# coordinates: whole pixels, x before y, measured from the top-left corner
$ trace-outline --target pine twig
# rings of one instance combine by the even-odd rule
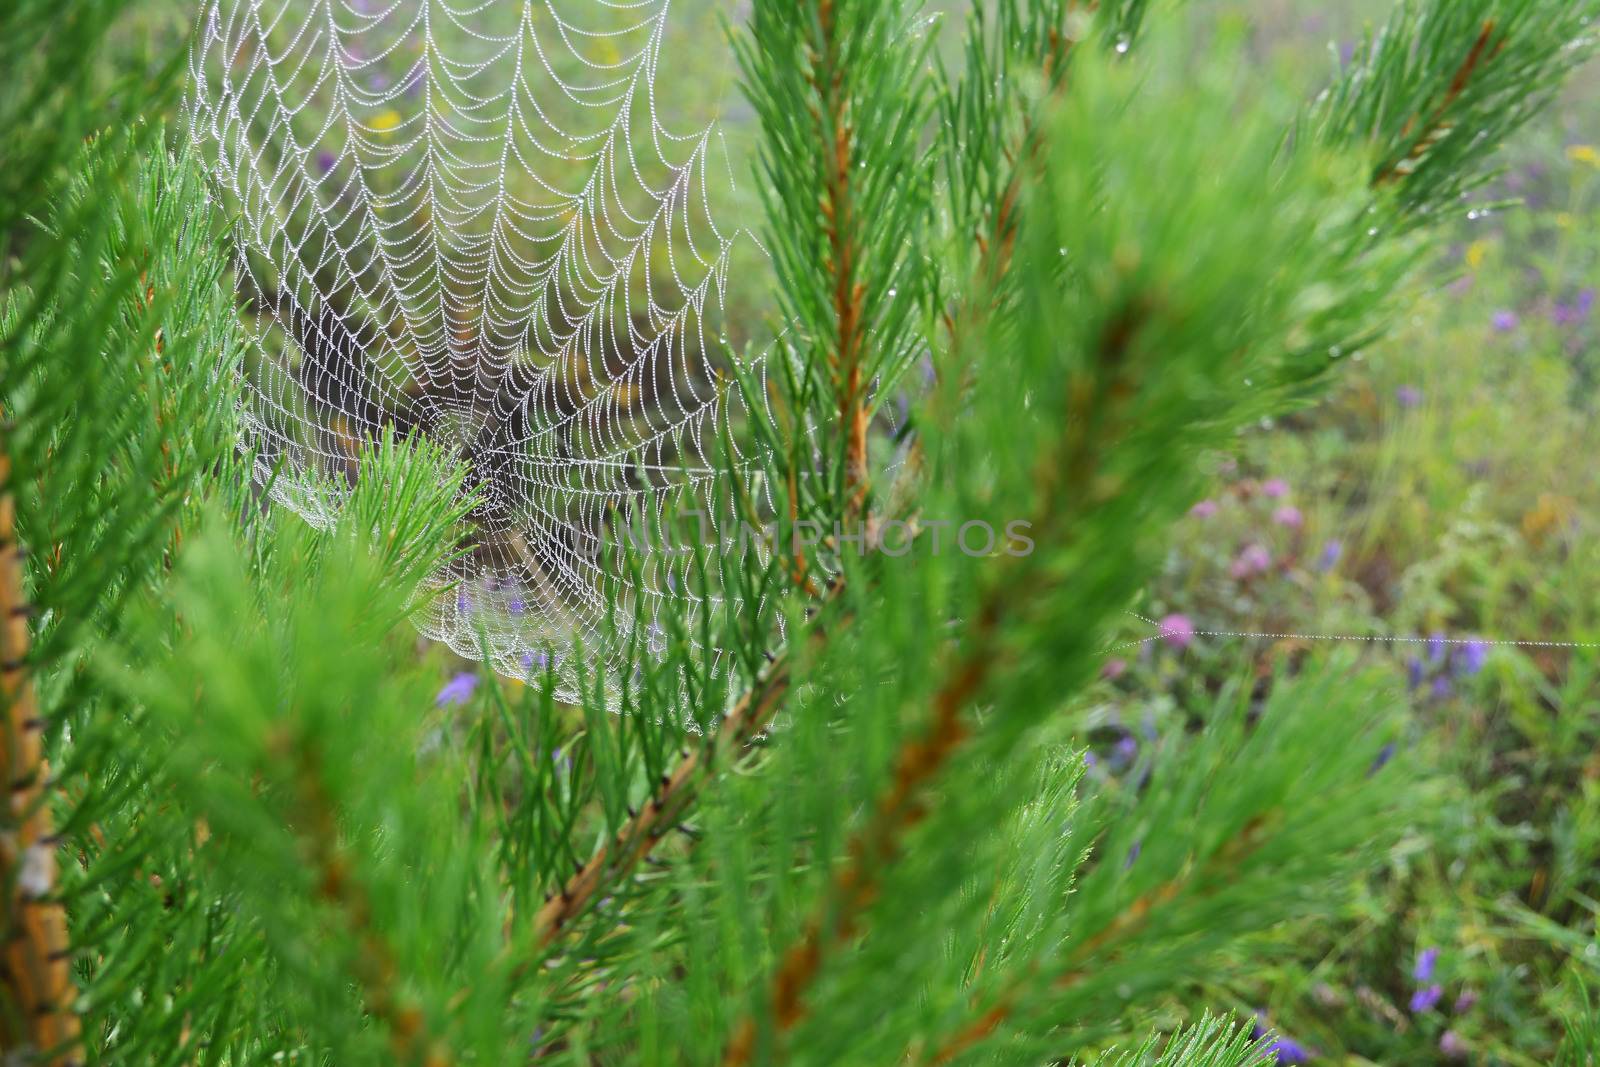
[[[791,653],[786,651],[777,655],[699,748],[686,750],[677,765],[662,777],[651,798],[563,884],[562,890],[551,896],[533,919],[532,939],[541,949],[553,945],[575,917],[586,910],[603,888],[650,858],[655,845],[676,825],[709,776],[732,752],[741,749],[770,723],[787,696],[791,685]],[[812,618],[818,618],[843,595],[843,578],[836,578]],[[813,625],[809,637],[818,647],[827,641],[827,629]],[[830,621],[837,626],[849,625],[848,616]]]
[[[386,1026],[395,1063],[426,1067],[452,1067],[452,1061],[425,1032],[423,1013],[396,995],[396,970],[390,945],[373,922],[370,900],[363,886],[355,878],[340,839],[334,806],[317,777],[315,754],[285,730],[274,737],[272,746],[291,760],[295,768],[295,788],[304,811],[304,821],[294,828],[301,837],[317,876],[316,896],[340,914],[358,943],[353,975],[367,1011]]]
[[[846,844],[846,865],[835,880],[830,923],[814,915],[799,941],[786,951],[772,978],[768,1007],[778,1033],[789,1031],[809,1015],[803,997],[820,971],[825,948],[858,932],[860,917],[876,901],[884,867],[898,856],[904,836],[930,814],[922,794],[972,734],[962,714],[1001,665],[1000,634],[1003,610],[1020,611],[1042,586],[1025,567],[1014,566],[984,594],[967,633],[965,654],[934,693],[930,726],[923,738],[906,741],[897,755],[890,788],[865,827]],[[1124,411],[1133,392],[1125,360],[1148,309],[1136,300],[1110,319],[1092,352],[1093,364],[1068,389],[1068,406],[1060,446],[1042,460],[1036,476],[1041,498],[1034,526],[1044,536],[1061,533],[1059,501],[1068,500],[1088,510],[1114,490],[1096,483],[1100,442],[1121,432]],[[725,1048],[722,1067],[744,1067],[752,1062],[758,1030],[755,1016],[744,1017]]]
[[[1372,183],[1373,187],[1381,187],[1404,178],[1435,143],[1450,131],[1446,119],[1450,107],[1458,100],[1481,65],[1498,54],[1505,45],[1504,38],[1490,50],[1489,45],[1497,25],[1492,18],[1483,23],[1480,33],[1463,62],[1454,75],[1443,99],[1428,120],[1420,138],[1403,158],[1383,165],[1373,176]],[[1407,136],[1414,123],[1415,118],[1406,124],[1401,136]]]
[[[1107,925],[1069,951],[1064,968],[1054,979],[1055,987],[1069,990],[1085,979],[1094,965],[1145,927],[1154,913],[1180,896],[1185,889],[1209,875],[1223,875],[1241,864],[1265,843],[1266,816],[1252,818],[1224,848],[1209,858],[1201,869],[1181,874],[1140,895],[1115,915]],[[934,1049],[932,1053],[914,1061],[938,1067],[950,1063],[994,1034],[1015,1012],[1022,988],[1037,977],[1033,968],[1015,977],[977,1018]],[[1221,889],[1220,883],[1209,891],[1213,893]]]
[[[862,348],[865,332],[862,316],[865,288],[856,278],[859,251],[851,185],[854,135],[839,67],[834,0],[821,0],[818,9],[818,25],[823,51],[821,56],[813,55],[813,85],[822,99],[819,120],[823,125],[825,179],[821,209],[830,246],[826,267],[832,274],[832,299],[838,346],[830,355],[841,425],[846,440],[845,463],[846,519],[859,517],[868,490],[866,445],[869,421],[862,384]]]
[[[585,911],[603,887],[649,859],[656,843],[676,824],[723,753],[742,746],[768,724],[788,694],[789,680],[787,654],[780,654],[763,677],[739,701],[703,747],[686,752],[675,769],[663,775],[655,794],[551,896],[533,919],[533,939],[543,949],[555,943],[574,918]],[[854,261],[848,243],[843,243],[849,218],[850,148],[842,100],[833,105],[835,135],[828,193],[823,206],[833,250],[835,313],[839,316],[841,345],[835,359],[845,365],[848,353],[854,353],[858,380],[861,331],[858,312],[860,284],[850,285],[841,267]],[[1010,269],[1025,165],[1036,163],[1042,142],[1032,115],[1025,127],[1019,162],[1013,169],[995,229],[998,239],[985,249],[985,262],[979,274],[984,292],[992,292]],[[841,392],[841,418],[848,430],[847,478],[855,461],[860,478],[865,478],[865,417],[859,392],[851,406]],[[1059,91],[1072,41],[1054,32],[1044,66],[1048,81]],[[832,38],[833,2],[823,0],[819,14],[825,40]],[[820,612],[842,593],[842,580],[836,579],[824,597]],[[801,556],[796,562],[796,584],[812,585]],[[811,637],[820,644],[826,640],[826,632],[816,627]],[[1098,8],[1098,0],[1091,0],[1084,6],[1091,12]],[[791,501],[796,492],[791,471]],[[852,481],[863,493],[866,485]]]
[[[2,981],[21,1019],[13,1020],[0,1013],[0,1035],[32,1046],[53,1067],[67,1067],[81,1062],[80,1025],[75,1009],[76,993],[70,976],[70,952],[64,908],[57,897],[57,845],[45,790],[49,774],[41,742],[43,725],[28,667],[30,609],[24,597],[21,548],[16,540],[15,503],[8,489],[11,470],[9,456],[0,448],[0,687],[8,713],[0,733],[0,768],[5,774],[9,805],[0,834],[0,883],[7,896],[6,922],[0,932],[4,942]],[[8,1033],[14,1021],[22,1033]]]
[[[610,843],[601,846],[546,902],[533,919],[533,938],[541,949],[554,943],[573,919],[587,909],[604,885],[628,872],[649,857],[656,843],[672,829],[722,754],[743,745],[769,723],[789,691],[790,679],[787,657],[781,654],[724,718],[722,724],[699,748],[687,750],[672,771],[663,774],[653,796],[618,830]]]
[[[802,939],[787,951],[774,976],[771,1009],[779,1032],[790,1029],[807,1015],[802,997],[820,969],[825,943],[853,935],[858,917],[877,896],[882,865],[894,858],[904,834],[928,814],[919,794],[969,735],[961,712],[982,684],[994,662],[989,643],[999,616],[992,603],[980,613],[978,634],[972,650],[935,695],[933,723],[925,739],[908,743],[899,754],[891,788],[881,803],[870,826],[849,843],[850,862],[835,881],[839,905],[837,916],[826,932],[821,921],[813,920]],[[724,1067],[742,1067],[752,1062],[757,1034],[754,1018],[746,1018],[734,1032],[723,1057]]]

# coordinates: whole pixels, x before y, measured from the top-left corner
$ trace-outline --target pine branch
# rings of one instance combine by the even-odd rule
[[[846,441],[845,459],[846,523],[850,523],[863,507],[868,490],[867,459],[867,415],[862,381],[863,309],[864,286],[855,278],[861,238],[853,211],[851,184],[855,154],[854,135],[841,71],[834,0],[819,0],[817,11],[817,51],[812,52],[809,80],[818,99],[819,140],[823,148],[825,176],[821,207],[830,255],[822,266],[832,279],[831,289],[836,347],[828,355],[839,411],[839,431]]]
[[[1310,140],[1326,145],[1359,147],[1372,154],[1371,185],[1389,191],[1400,208],[1397,229],[1411,228],[1465,208],[1466,196],[1494,175],[1485,164],[1513,133],[1541,111],[1575,67],[1593,54],[1597,43],[1592,4],[1584,0],[1399,0],[1384,25],[1358,51],[1307,115]]]
[[[292,766],[299,824],[290,827],[303,842],[314,872],[317,897],[341,915],[347,932],[354,939],[356,954],[351,966],[366,1011],[385,1026],[389,1035],[389,1048],[395,1063],[429,1067],[449,1067],[454,1061],[426,1032],[423,1014],[398,994],[399,975],[387,932],[374,924],[371,904],[364,886],[353,876],[352,863],[341,843],[334,805],[321,784],[317,751],[302,744],[302,739],[284,731],[268,740],[276,755]]]
[[[1044,145],[1040,124],[1040,114],[1051,107],[1065,90],[1067,66],[1076,41],[1067,34],[1067,24],[1078,12],[1090,17],[1099,10],[1099,0],[1067,0],[1059,22],[1046,30],[1042,55],[1027,58],[1039,60],[1039,69],[1046,91],[1038,105],[1023,110],[1019,142],[1005,153],[1005,159],[1011,165],[995,208],[991,233],[976,232],[973,238],[981,256],[976,286],[981,290],[997,293],[1012,262],[1019,222],[1018,212],[1025,181],[1039,166]]]
[[[930,785],[972,733],[964,714],[981,692],[992,674],[1006,665],[1000,636],[1006,614],[1026,617],[1032,600],[1044,591],[1030,567],[1013,559],[1009,570],[980,601],[963,641],[965,652],[933,695],[929,724],[922,737],[909,739],[897,754],[888,790],[876,805],[868,825],[854,835],[846,849],[847,864],[835,879],[831,897],[806,925],[800,941],[786,950],[772,978],[768,1004],[775,1031],[783,1034],[806,1017],[805,993],[817,975],[828,947],[857,935],[864,913],[877,898],[882,868],[898,856],[905,835],[928,815],[924,797]],[[1119,425],[1133,393],[1125,376],[1125,359],[1144,316],[1138,309],[1111,318],[1089,366],[1084,368],[1069,396],[1063,434],[1056,454],[1043,457],[1036,472],[1041,506],[1032,521],[1042,540],[1071,537],[1068,516],[1094,511],[1109,489],[1097,476],[1104,441],[1119,439],[1124,429]],[[736,1027],[723,1056],[724,1067],[741,1067],[752,1062],[757,1036],[756,1019],[747,1017]]]
[[[78,1063],[80,1030],[70,972],[70,953],[64,909],[55,895],[58,887],[56,851],[59,844],[52,826],[47,789],[49,773],[40,738],[44,725],[35,700],[28,658],[30,610],[24,594],[21,560],[24,553],[16,538],[15,507],[9,488],[11,462],[0,438],[0,689],[8,711],[0,736],[0,773],[4,773],[8,808],[0,832],[0,885],[7,895],[6,921],[0,932],[4,945],[2,981],[19,1019],[0,1014],[0,1035],[19,1027],[6,1044],[32,1046],[54,1067]]]
[[[1006,165],[1006,174],[989,212],[973,221],[972,241],[979,254],[968,289],[988,294],[987,305],[991,312],[998,303],[1012,261],[1019,221],[1020,198],[1030,169],[1038,165],[1042,145],[1036,108],[1022,108],[1022,127],[1016,143],[990,158],[977,160],[979,165]],[[1074,42],[1066,33],[1066,21],[1077,10],[1081,0],[1066,0],[1060,18],[1045,31],[1042,53],[1024,57],[1037,65],[1047,89],[1043,106],[1047,107],[1063,90],[1067,63]],[[989,71],[980,61],[986,55],[985,24],[980,7],[969,36],[969,55],[977,69],[969,72],[968,78],[986,78]],[[959,349],[965,344],[965,333],[975,325],[971,317],[944,311],[943,319],[950,348]],[[1004,129],[1005,107],[1015,102],[1009,98],[991,102],[991,112],[980,112],[973,120]],[[953,137],[963,114],[958,91],[947,91],[946,131]],[[1006,59],[1012,45],[1009,21],[995,30],[995,49]],[[954,172],[949,178],[952,193],[964,195],[968,177]],[[953,164],[961,160],[961,144],[951,144],[946,154]],[[1004,6],[996,17],[1006,21],[1018,17],[1012,9]],[[1090,15],[1098,9],[1098,0],[1086,0],[1083,11]],[[999,89],[987,84],[976,88],[979,94],[999,93]]]
[[[941,688],[936,698],[932,727],[924,739],[908,744],[900,753],[889,794],[880,801],[873,823],[847,847],[851,860],[835,881],[833,906],[827,910],[828,919],[813,918],[799,942],[787,950],[772,979],[770,1009],[777,1033],[788,1031],[805,1017],[804,995],[820,969],[825,948],[835,941],[849,938],[858,931],[860,916],[878,896],[877,867],[893,860],[903,834],[927,813],[920,800],[924,789],[968,735],[961,713],[986,676],[989,660],[970,658]],[[756,1021],[747,1017],[735,1030],[721,1062],[727,1067],[742,1067],[752,1062],[757,1036]],[[992,609],[981,614],[992,618]]]
[[[612,837],[610,842],[602,845],[550,897],[533,919],[530,937],[539,948],[547,949],[571,928],[572,921],[588,909],[606,886],[615,885],[649,858],[658,842],[683,821],[684,814],[709,779],[769,726],[792,689],[793,647],[776,653],[758,680],[744,693],[698,747],[683,750],[673,768],[661,776],[650,796]],[[812,614],[806,636],[814,652],[824,647],[832,634],[850,626],[851,618],[836,611],[845,594],[842,576],[829,586]]]
[[[682,815],[706,780],[732,754],[767,727],[791,688],[788,653],[778,655],[762,678],[728,711],[718,728],[697,748],[684,751],[672,771],[663,775],[652,795],[606,845],[602,845],[549,899],[533,919],[532,938],[542,949],[551,946],[577,916],[586,910],[604,887],[626,876],[649,856],[656,844],[682,819]]]
[[[680,818],[710,773],[722,762],[719,754],[740,746],[769,722],[789,690],[787,653],[774,662],[764,678],[742,697],[713,738],[709,736],[703,748],[685,753],[672,771],[663,775],[657,790],[613,837],[583,864],[546,903],[535,918],[533,936],[545,948],[609,885],[639,865]],[[1043,145],[1034,114],[1025,114],[1023,144],[1016,154],[992,241],[978,235],[985,265],[963,306],[973,311],[956,317],[977,327],[987,318],[976,309],[995,295],[1011,265],[1022,186],[1031,165],[1036,165]],[[951,689],[933,731],[937,741],[929,752],[903,754],[896,792],[902,801],[909,801],[949,753],[942,746],[957,740],[959,691]],[[849,149],[835,136],[834,170],[824,208],[831,238],[840,239],[847,228],[836,221],[849,210],[831,210],[828,205],[848,198]],[[1054,93],[1062,84],[1072,42],[1058,26],[1048,34],[1049,48],[1041,62]],[[835,309],[844,323],[848,318],[839,299],[845,291],[835,277]],[[849,262],[849,246],[834,245],[833,263]],[[840,575],[828,592],[827,604],[841,594],[844,580]],[[832,4],[825,4],[824,34],[831,40]],[[827,631],[814,626],[810,636],[819,646],[827,641]],[[822,86],[836,85],[836,79],[823,77]],[[791,508],[799,492],[790,485]],[[823,93],[825,102],[833,106],[833,94]],[[1077,0],[1069,0],[1066,11],[1076,8]],[[833,129],[843,130],[842,117]],[[1088,12],[1099,5],[1091,0]]]
[[[769,178],[788,170],[820,172],[815,201],[784,187],[770,205],[779,251],[820,212],[819,272],[795,265],[796,302],[831,341],[821,360],[827,367],[837,436],[843,440],[844,499],[841,516],[846,527],[863,519],[868,498],[867,435],[871,420],[866,387],[867,374],[895,347],[881,336],[886,324],[878,323],[873,351],[868,351],[868,297],[895,291],[892,277],[860,274],[874,241],[895,250],[872,261],[891,273],[904,270],[903,235],[886,224],[893,221],[862,210],[854,183],[868,146],[885,152],[904,151],[922,110],[914,95],[889,130],[878,130],[870,146],[861,145],[853,111],[877,79],[895,76],[864,71],[862,50],[898,20],[898,13],[854,4],[843,13],[837,0],[817,0],[815,18],[781,7],[758,10],[755,40],[740,53],[754,91],[781,95],[753,74],[781,58],[786,78],[799,72],[780,102],[769,104],[766,119],[774,157],[793,164],[768,166]],[[765,729],[789,692],[789,655],[783,652],[733,707],[715,733],[663,775],[637,811],[546,902],[533,920],[532,937],[547,948],[606,887],[633,870],[680,819],[694,796],[727,756]],[[819,589],[797,537],[789,575],[795,586],[818,600],[817,612],[826,612],[842,596],[843,575]],[[777,481],[786,486],[790,528],[801,518],[802,486],[798,452],[775,450],[786,464]],[[867,198],[882,209],[905,213],[907,202],[879,190]],[[778,229],[782,208],[807,221]],[[811,120],[803,135],[791,122],[802,107]],[[811,626],[811,640],[828,640],[821,626]],[[874,55],[872,71],[881,71],[886,57]],[[791,425],[792,441],[805,438]],[[798,421],[804,404],[789,413]]]
[[[763,137],[759,190],[767,218],[766,243],[778,275],[783,312],[797,344],[775,358],[775,382],[800,432],[816,431],[812,446],[793,456],[794,433],[774,450],[792,461],[799,493],[820,495],[826,521],[860,526],[870,493],[869,429],[875,406],[917,353],[915,315],[928,271],[920,249],[931,188],[921,142],[930,112],[929,83],[921,63],[932,43],[926,27],[913,24],[908,0],[760,0],[752,10],[749,35],[735,41],[738,58]],[[812,447],[820,450],[813,472]]]
[[[1415,144],[1402,159],[1381,164],[1375,173],[1372,182],[1375,187],[1381,187],[1399,179],[1414,169],[1416,163],[1447,129],[1449,112],[1467,86],[1481,62],[1492,60],[1505,45],[1504,38],[1489,51],[1489,45],[1494,36],[1495,24],[1494,19],[1486,19],[1478,36],[1460,67],[1452,77],[1443,99],[1424,124]],[[1409,120],[1402,132],[1402,138],[1411,133],[1413,122]]]
[[[1227,873],[1259,846],[1265,821],[1258,819],[1245,829],[1230,848],[1207,859],[1205,867],[1188,871],[1135,898],[1105,927],[1070,947],[1064,958],[1065,970],[1054,977],[1053,984],[1062,990],[1069,989],[1084,979],[1089,970],[1126,943],[1136,943],[1151,921],[1153,911],[1170,905],[1193,884]],[[938,1067],[955,1061],[993,1036],[1019,1008],[1019,998],[1025,987],[1039,979],[1038,974],[1031,970],[1012,976],[1007,988],[972,1022],[935,1048],[929,1056],[909,1058],[907,1062],[926,1063]],[[1213,895],[1227,887],[1224,881],[1209,888]]]

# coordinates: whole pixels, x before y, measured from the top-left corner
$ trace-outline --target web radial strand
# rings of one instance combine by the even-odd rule
[[[706,498],[716,478],[721,403],[713,369],[734,231],[717,226],[713,208],[731,172],[711,126],[677,134],[661,120],[654,89],[668,29],[669,0],[217,0],[202,9],[193,55],[188,127],[230,216],[253,356],[244,372],[243,434],[272,497],[319,526],[333,522],[356,479],[360,452],[386,430],[428,436],[459,455],[481,500],[471,552],[435,579],[418,619],[425,633],[520,678],[552,656],[570,696],[578,647],[606,655],[609,590],[623,590],[618,622],[713,609],[717,595],[692,592],[682,555],[653,537],[638,572],[622,573],[608,547],[668,516],[669,503]],[[721,541],[732,534],[708,518],[696,524]],[[660,644],[663,631],[648,621],[645,641]]]

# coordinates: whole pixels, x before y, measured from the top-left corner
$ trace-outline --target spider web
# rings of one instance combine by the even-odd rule
[[[189,129],[230,217],[252,354],[243,373],[242,431],[270,496],[318,526],[333,522],[355,481],[361,451],[386,430],[427,435],[460,457],[480,498],[470,552],[432,581],[417,618],[422,632],[511,676],[525,677],[553,655],[564,696],[573,693],[578,647],[616,659],[605,640],[609,585],[624,589],[626,618],[645,618],[644,641],[659,651],[663,611],[686,616],[716,603],[691,591],[681,554],[647,551],[640,572],[606,573],[620,523],[640,531],[684,491],[700,499],[717,476],[721,403],[710,358],[720,350],[724,295],[737,233],[717,227],[712,205],[732,177],[715,125],[674,134],[659,117],[656,92],[670,0],[234,0],[217,0],[202,9],[193,55]]]

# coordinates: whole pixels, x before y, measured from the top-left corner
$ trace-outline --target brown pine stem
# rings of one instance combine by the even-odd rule
[[[867,825],[847,842],[845,866],[836,879],[825,910],[811,919],[799,941],[785,952],[771,980],[767,1012],[778,1035],[790,1030],[810,1014],[804,998],[820,971],[825,950],[858,934],[862,917],[876,900],[885,868],[899,855],[904,837],[930,814],[923,793],[972,734],[964,713],[996,671],[1005,667],[1001,635],[1003,610],[1025,614],[1030,602],[1049,586],[1015,560],[983,596],[966,634],[964,654],[933,695],[930,726],[922,737],[908,740],[897,755],[889,791],[877,805]],[[1068,379],[1063,435],[1057,448],[1041,458],[1036,477],[1040,500],[1033,526],[1043,540],[1066,537],[1061,501],[1086,512],[1103,503],[1115,489],[1099,478],[1100,444],[1125,432],[1125,412],[1134,390],[1127,359],[1135,337],[1146,321],[1147,306],[1136,298],[1110,318],[1092,350],[1090,365]],[[753,1061],[758,1033],[756,1016],[747,1016],[736,1026],[723,1055],[723,1067],[743,1067]]]
[[[662,776],[652,794],[606,844],[601,846],[546,902],[533,919],[531,938],[540,950],[553,945],[568,928],[573,919],[588,909],[604,887],[623,877],[651,856],[653,849],[681,820],[684,812],[712,774],[769,725],[787,697],[791,684],[791,654],[787,652],[776,655],[763,673],[698,747],[684,750],[677,765]],[[843,596],[843,579],[835,579],[813,617],[815,621]],[[820,647],[827,639],[828,630],[814,624],[808,635],[813,644]],[[832,626],[848,626],[849,616],[829,619]]]
[[[983,682],[994,661],[989,641],[998,615],[988,607],[981,614],[972,649],[935,695],[933,723],[925,737],[908,743],[900,751],[889,793],[882,799],[869,826],[852,838],[847,850],[849,861],[836,879],[834,893],[838,905],[830,924],[814,918],[799,942],[787,950],[772,979],[770,1011],[778,1033],[786,1032],[809,1014],[803,997],[820,969],[826,945],[853,936],[860,917],[878,896],[883,868],[896,857],[905,834],[929,814],[920,793],[970,734],[961,712]],[[738,1067],[752,1063],[757,1035],[756,1020],[747,1017],[735,1031],[722,1059],[725,1067]]]
[[[781,655],[771,664],[758,683],[744,695],[724,719],[720,727],[698,748],[685,750],[676,767],[663,775],[649,800],[564,883],[560,891],[549,898],[533,919],[533,940],[539,948],[547,948],[559,938],[573,918],[585,911],[603,887],[637,867],[675,825],[714,767],[720,764],[724,756],[757,735],[771,720],[789,691],[790,677],[787,657]]]
[[[1443,99],[1427,120],[1422,134],[1407,154],[1401,159],[1384,165],[1373,176],[1372,183],[1374,187],[1381,187],[1405,177],[1426,152],[1449,131],[1448,111],[1459,98],[1483,63],[1497,55],[1504,46],[1504,39],[1489,49],[1497,25],[1492,18],[1483,23],[1480,33],[1463,62],[1454,75]],[[1401,133],[1402,137],[1409,135],[1416,121],[1409,120]]]
[[[1063,968],[1053,981],[1055,988],[1070,989],[1082,982],[1095,964],[1115,953],[1120,945],[1145,928],[1154,914],[1181,896],[1184,891],[1207,874],[1214,874],[1237,866],[1264,843],[1268,818],[1258,816],[1245,825],[1236,836],[1198,870],[1180,875],[1140,895],[1116,914],[1107,925],[1075,946],[1066,955]],[[1036,969],[1031,968],[1011,981],[976,1018],[925,1055],[908,1056],[907,1062],[926,1063],[938,1067],[951,1062],[993,1035],[1015,1012],[1024,986],[1037,980]]]
[[[28,667],[30,610],[24,595],[21,546],[17,543],[14,500],[7,489],[11,473],[9,456],[0,447],[0,686],[7,712],[0,734],[0,764],[10,804],[0,825],[0,883],[6,894],[6,915],[0,934],[4,941],[2,980],[9,1004],[0,1006],[0,1035],[8,1046],[30,1046],[53,1067],[81,1063],[80,1029],[70,971],[71,955],[64,908],[57,897],[57,846],[46,791],[49,773],[41,742],[42,724]]]
[[[865,289],[856,279],[859,253],[851,185],[854,139],[837,51],[834,0],[821,0],[818,10],[821,52],[812,54],[812,86],[822,100],[817,116],[823,132],[825,177],[821,204],[829,250],[825,266],[830,272],[836,343],[828,358],[845,446],[846,523],[861,518],[868,489],[866,450],[869,419],[862,386],[863,308]],[[602,887],[636,867],[675,824],[722,755],[742,746],[768,724],[788,693],[788,658],[780,656],[730,711],[717,731],[698,749],[686,750],[673,770],[663,775],[654,793],[605,846],[601,846],[542,907],[533,920],[532,939],[542,949],[554,943],[573,918],[587,909]],[[803,553],[796,550],[790,575],[797,587],[816,593]],[[797,520],[798,476],[792,465],[788,473],[791,523]],[[840,588],[836,582],[827,599]]]
[[[286,729],[274,736],[271,747],[292,764],[300,817],[291,820],[317,876],[316,895],[339,915],[357,943],[352,972],[367,1013],[387,1027],[393,1062],[421,1067],[451,1067],[452,1061],[427,1032],[423,1014],[397,994],[397,977],[392,948],[373,921],[370,900],[363,886],[356,878],[341,842],[334,806],[320,780],[316,753]]]
[[[824,181],[821,208],[830,251],[824,267],[830,272],[837,347],[828,355],[838,406],[839,428],[845,439],[846,525],[861,517],[868,491],[867,450],[868,417],[862,380],[865,286],[857,280],[860,238],[854,207],[851,177],[855,154],[854,135],[839,60],[833,0],[820,0],[818,14],[821,54],[811,56],[817,73],[811,82],[821,98],[818,115],[824,146]]]
[[[976,299],[969,300],[960,313],[943,312],[942,318],[952,351],[965,347],[982,322],[998,305],[1002,286],[1012,266],[1020,219],[1020,202],[1026,179],[1038,169],[1044,146],[1039,114],[1030,112],[1023,115],[1021,132],[1017,145],[1004,151],[1010,170],[994,210],[990,230],[974,232],[973,239],[979,251],[978,264],[970,284]],[[1053,26],[1041,70],[1048,91],[1046,100],[1055,101],[1065,92],[1067,66],[1075,41]],[[1086,14],[1098,11],[1098,0],[1090,0],[1082,5]],[[1067,4],[1067,15],[1079,8],[1077,0]],[[913,459],[920,462],[920,441],[913,449]]]
[[[532,939],[542,949],[555,944],[577,916],[586,911],[602,890],[649,859],[654,848],[676,824],[725,755],[742,747],[768,725],[788,694],[790,680],[787,655],[779,655],[700,749],[686,750],[673,770],[664,774],[652,797],[549,898],[533,920]],[[833,164],[823,210],[828,219],[832,264],[854,264],[839,218],[849,218],[849,144],[837,74],[826,72],[825,91],[838,134],[832,138]],[[1015,167],[996,223],[998,256],[980,274],[989,292],[1010,268],[1017,229],[1016,213],[1026,168]],[[866,419],[857,364],[853,380],[847,376],[844,386],[858,394],[848,403],[841,392],[841,421],[847,428],[847,476],[852,462],[859,478],[852,483],[865,494]],[[833,362],[838,366],[847,354],[858,360],[862,333],[858,307],[864,290],[837,272],[834,293],[841,342]],[[1044,66],[1052,84],[1058,84],[1072,42],[1057,32]],[[821,611],[842,594],[842,578],[837,578],[825,594],[817,594],[802,556],[796,558],[792,577],[824,600]],[[1041,145],[1031,118],[1025,128],[1022,156],[1031,164],[1037,160]],[[833,2],[823,0],[821,11],[825,40],[832,40]],[[827,640],[826,632],[816,627],[810,637],[819,645]],[[789,471],[791,502],[798,498],[793,469]],[[946,314],[946,321],[954,335],[956,317]],[[1090,0],[1086,9],[1095,10],[1098,2]]]

